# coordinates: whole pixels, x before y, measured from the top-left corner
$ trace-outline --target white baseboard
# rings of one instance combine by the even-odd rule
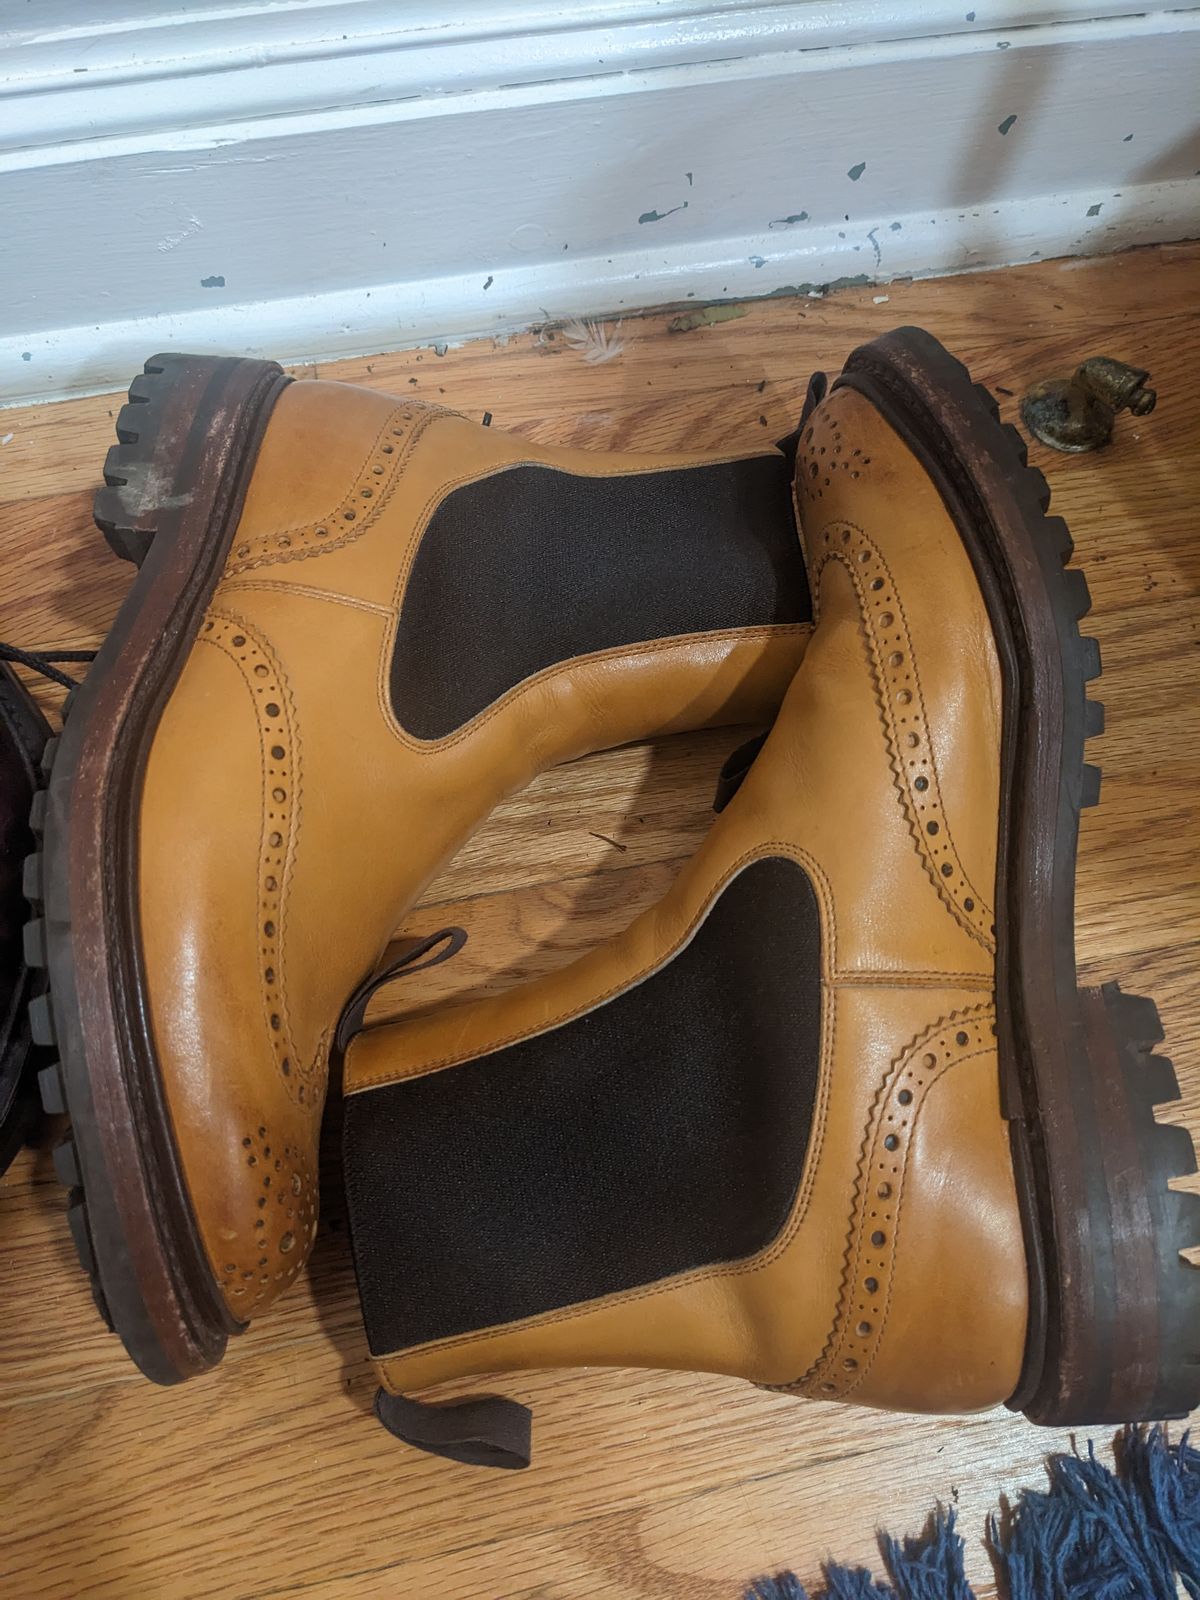
[[[549,0],[466,0],[445,23],[446,8],[341,0],[318,4],[228,0],[220,15],[137,0],[111,5],[100,28],[87,0],[56,0],[53,26],[0,33],[0,205],[0,404],[120,386],[158,348],[219,350],[301,360],[467,338],[577,314],[611,315],[672,301],[724,299],[975,268],[1200,235],[1200,157],[1192,124],[1200,65],[1200,8],[1134,15],[1099,0],[941,0],[687,4],[594,0],[570,9]]]

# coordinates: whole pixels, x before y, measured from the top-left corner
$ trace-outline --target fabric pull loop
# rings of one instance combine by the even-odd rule
[[[376,1393],[373,1411],[385,1430],[403,1442],[430,1454],[467,1465],[515,1470],[528,1468],[531,1458],[532,1415],[529,1409],[517,1402],[498,1397],[439,1404],[421,1402],[380,1389]]]
[[[371,1000],[378,991],[396,978],[433,967],[453,957],[464,947],[468,937],[464,928],[451,926],[443,929],[415,943],[395,962],[381,973],[369,977],[353,993],[343,1009],[335,1033],[334,1050],[337,1055],[343,1054],[351,1040],[363,1030],[366,1011]],[[443,944],[445,948],[437,952],[437,947]]]

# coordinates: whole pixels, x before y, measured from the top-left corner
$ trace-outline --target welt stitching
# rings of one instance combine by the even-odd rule
[[[391,1070],[361,1077],[349,1070],[351,1046],[347,1054],[346,1094],[358,1093],[367,1088],[406,1081],[492,1054],[512,1045],[553,1030],[597,1008],[616,996],[634,987],[667,965],[685,947],[707,916],[720,893],[746,865],[772,855],[781,855],[796,860],[816,882],[830,931],[828,960],[823,954],[823,982],[828,982],[835,954],[834,919],[832,899],[821,868],[805,851],[786,841],[773,840],[756,846],[736,859],[717,882],[669,950],[601,993],[541,1024],[521,1030],[488,1044],[486,1050],[469,1055],[455,1054],[429,1062],[420,1062],[398,1072]]]

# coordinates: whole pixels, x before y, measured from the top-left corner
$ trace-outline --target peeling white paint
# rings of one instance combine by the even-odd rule
[[[100,7],[83,0],[65,4],[0,8],[0,148],[63,147],[84,129],[95,139],[129,138],[139,149],[178,149],[180,130],[197,130],[196,149],[213,148],[231,136],[201,129],[262,119],[281,124],[304,113],[357,108],[369,119],[399,105],[513,88],[536,90],[606,76],[615,79],[665,63],[707,66],[774,53],[801,54],[943,39],[1020,46],[1031,28],[1129,15],[1129,0],[1002,0],[1004,29],[1018,31],[1011,41],[987,31],[999,20],[990,6],[968,19],[959,0],[749,0],[737,5],[679,0],[521,0],[408,0],[402,7],[393,0],[268,0],[194,7],[162,0],[115,0]],[[40,21],[49,9],[59,26]],[[4,95],[15,97],[5,116]]]
[[[190,215],[181,226],[165,235],[157,242],[156,248],[162,253],[167,253],[175,248],[200,231],[203,225],[197,217]]]
[[[179,509],[191,504],[192,494],[171,494],[172,476],[152,463],[132,462],[121,469],[128,474],[127,482],[114,490],[121,504],[130,516],[135,518],[145,512],[157,509]]]
[[[1006,51],[998,51],[985,6],[971,24],[937,0],[747,0],[746,5],[644,0],[466,0],[452,12],[427,0],[404,7],[368,0],[337,6],[338,37],[310,37],[327,5],[227,0],[221,18],[148,0],[114,0],[88,44],[88,90],[57,76],[80,59],[51,28],[23,32],[0,21],[0,246],[0,400],[121,386],[151,350],[175,345],[303,359],[502,334],[552,319],[611,317],[649,305],[790,292],[820,300],[828,286],[975,268],[1195,234],[1200,192],[1188,143],[1200,70],[1200,8],[1120,17],[1102,0],[1005,0]]]

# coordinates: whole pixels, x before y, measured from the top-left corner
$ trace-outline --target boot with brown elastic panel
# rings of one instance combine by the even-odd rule
[[[1162,1033],[1151,1001],[1077,987],[1072,917],[1079,808],[1097,801],[1099,772],[1083,763],[1084,738],[1102,725],[1084,685],[1100,671],[1097,648],[1076,627],[1090,600],[1063,522],[1045,516],[1047,488],[985,391],[927,333],[907,328],[857,350],[831,391],[815,380],[801,428],[795,492],[817,623],[808,651],[760,755],[673,890],[615,941],[559,972],[493,999],[363,1031],[347,1046],[344,1153],[355,1253],[369,1343],[383,1379],[380,1415],[410,1441],[470,1460],[520,1459],[510,1415],[425,1407],[404,1397],[445,1380],[539,1366],[617,1364],[718,1371],[793,1393],[914,1411],[957,1412],[1004,1403],[1055,1426],[1183,1415],[1200,1399],[1200,1281],[1178,1252],[1200,1239],[1196,1198],[1169,1190],[1168,1179],[1195,1170],[1188,1132],[1157,1124],[1151,1107],[1177,1093],[1170,1063],[1148,1053]]]
[[[51,753],[42,851],[28,863],[27,892],[43,906],[26,945],[49,969],[49,996],[32,1009],[34,1030],[61,1058],[42,1075],[47,1102],[70,1110],[74,1133],[59,1166],[75,1184],[75,1237],[113,1323],[144,1373],[167,1383],[207,1368],[303,1267],[317,1226],[317,1143],[332,1030],[348,994],[374,967],[399,919],[458,844],[498,801],[550,764],[633,739],[721,722],[770,721],[804,650],[811,613],[794,524],[787,452],[608,454],[538,446],[431,405],[323,381],[291,383],[269,362],[164,355],[149,362],[120,415],[95,516],[114,548],[140,567],[133,587]]]

